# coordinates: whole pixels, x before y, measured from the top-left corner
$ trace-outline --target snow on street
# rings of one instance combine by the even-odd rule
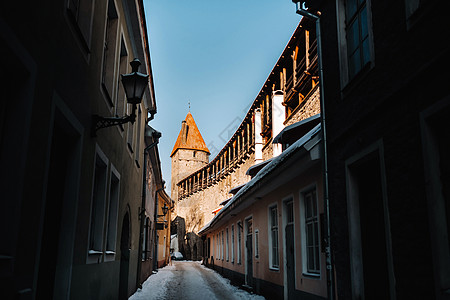
[[[265,298],[261,296],[249,293],[230,284],[229,280],[224,278],[216,272],[210,269],[205,267],[198,262],[186,261],[174,261],[172,266],[167,266],[158,270],[158,273],[151,276],[143,283],[142,289],[138,289],[128,300],[143,300],[164,299],[168,300],[173,299],[185,299],[200,300],[204,299],[211,300],[217,299],[218,300],[240,300],[244,299],[255,300],[264,300]]]

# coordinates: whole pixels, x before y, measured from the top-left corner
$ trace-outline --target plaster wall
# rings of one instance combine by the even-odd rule
[[[253,257],[253,278],[260,279],[273,283],[280,286],[284,286],[285,282],[284,274],[285,268],[284,248],[285,240],[284,236],[285,216],[282,202],[292,196],[294,211],[295,267],[296,278],[295,283],[295,289],[323,297],[326,297],[326,278],[325,257],[324,253],[320,253],[320,276],[314,277],[303,273],[302,245],[302,236],[300,224],[301,216],[305,212],[301,210],[301,192],[315,186],[316,188],[319,214],[323,212],[322,178],[319,163],[301,175],[294,178],[265,196],[244,210],[235,215],[224,225],[218,227],[207,234],[206,238],[211,240],[209,263],[213,260],[215,268],[224,268],[245,275],[246,271],[245,266],[245,243],[246,235],[242,232],[241,252],[242,264],[237,264],[237,253],[238,249],[237,236],[238,221],[242,224],[245,231],[244,223],[247,218],[252,217],[253,221],[253,255],[255,255],[255,232],[258,231],[259,239],[259,257]],[[278,227],[279,269],[271,269],[269,262],[269,227],[268,222],[269,208],[276,204],[278,208]],[[224,232],[225,237],[227,228],[229,233],[229,258],[228,262],[224,253],[224,260],[217,256],[217,234]],[[231,225],[234,225],[235,234],[234,251],[234,262],[231,258]],[[219,247],[223,246],[219,242]]]

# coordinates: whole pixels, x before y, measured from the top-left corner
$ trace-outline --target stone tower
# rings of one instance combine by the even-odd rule
[[[209,157],[210,153],[190,112],[189,112],[186,117],[182,122],[181,129],[171,154],[170,156],[172,160],[171,183],[171,198],[177,202],[178,198],[178,190],[177,183],[182,179],[209,163]]]

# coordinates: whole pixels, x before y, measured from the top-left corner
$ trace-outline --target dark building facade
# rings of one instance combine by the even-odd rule
[[[339,0],[335,1],[306,1],[309,11],[315,13],[320,10],[323,51],[324,92],[327,138],[331,240],[336,299],[450,299],[450,239],[449,147],[450,87],[449,83],[450,51],[446,40],[450,35],[450,20],[444,8],[445,1],[422,0],[373,1],[368,0]]]
[[[144,171],[144,140],[145,126],[156,112],[156,107],[147,35],[142,1],[115,0],[77,1],[64,1],[24,2],[2,1],[0,5],[0,74],[3,93],[0,108],[0,175],[1,204],[0,213],[0,298],[8,299],[125,299],[135,291],[140,281],[139,263],[141,259],[140,242],[140,217]],[[142,101],[134,108],[128,103],[119,75],[131,73],[130,62],[136,58],[140,60],[139,72],[150,75]],[[120,117],[130,115],[136,113],[135,122],[93,131],[94,115],[105,117]]]

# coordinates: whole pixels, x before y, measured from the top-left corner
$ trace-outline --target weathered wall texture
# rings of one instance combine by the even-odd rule
[[[285,126],[288,126],[303,120],[320,113],[320,90],[318,84],[310,93],[306,98],[304,105],[299,105],[289,117],[284,122]]]
[[[273,145],[269,142],[263,147],[262,151],[262,155],[263,161],[264,161],[273,157]]]
[[[254,164],[254,152],[247,158],[242,160],[241,164],[237,165],[232,171],[214,184],[206,188],[176,202],[177,202],[177,215],[185,219],[186,225],[186,232],[197,232],[213,218],[213,211],[220,207],[220,203],[232,196],[229,192],[232,188],[250,181],[250,176],[246,175],[245,174],[249,167]]]
[[[171,198],[174,200],[178,199],[178,192],[177,183],[182,179],[209,163],[209,155],[207,152],[195,150],[185,149],[178,149],[172,157],[171,187]]]

